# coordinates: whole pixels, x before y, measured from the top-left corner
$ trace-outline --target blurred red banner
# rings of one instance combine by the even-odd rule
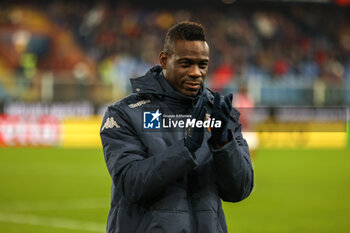
[[[350,6],[350,0],[335,0],[336,3],[341,6]]]
[[[61,136],[60,123],[58,119],[54,116],[49,115],[35,116],[9,115],[0,115],[0,146],[54,146],[59,144]]]

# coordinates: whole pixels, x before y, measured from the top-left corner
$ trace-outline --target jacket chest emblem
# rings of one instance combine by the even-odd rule
[[[210,121],[210,117],[211,115],[207,113],[206,112],[205,118],[206,116],[206,121]],[[209,127],[207,129],[210,133],[211,131],[211,127],[209,124]]]

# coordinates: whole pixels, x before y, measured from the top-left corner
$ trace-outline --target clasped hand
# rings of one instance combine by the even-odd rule
[[[232,107],[232,94],[226,96],[222,100],[220,93],[215,93],[214,98],[214,102],[211,114],[211,118],[217,121],[221,121],[221,127],[215,128],[216,127],[211,128],[212,138],[215,145],[224,145],[228,140],[228,125],[230,114]],[[193,127],[189,127],[187,135],[185,139],[185,146],[193,153],[200,147],[203,141],[204,137],[204,127],[197,127],[197,123]],[[205,107],[208,101],[207,93],[203,93],[194,107],[192,113],[192,119],[204,121],[205,119],[206,110]]]

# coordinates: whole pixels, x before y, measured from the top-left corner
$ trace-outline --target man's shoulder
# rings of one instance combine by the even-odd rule
[[[113,117],[119,123],[120,119],[124,119],[124,121],[129,121],[133,119],[138,119],[138,117],[142,115],[141,114],[137,114],[137,112],[142,111],[142,107],[152,103],[152,96],[148,94],[143,94],[135,93],[137,94],[132,94],[108,106],[108,107],[105,113],[105,118],[108,118]]]
[[[108,107],[122,109],[135,109],[144,105],[149,104],[153,101],[154,97],[154,96],[150,94],[138,93],[133,93],[118,101],[117,101]]]

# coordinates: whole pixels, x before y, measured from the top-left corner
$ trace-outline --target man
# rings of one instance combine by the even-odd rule
[[[144,76],[131,80],[134,93],[109,107],[105,115],[101,129],[101,136],[107,168],[112,178],[111,203],[107,226],[107,233],[191,233],[205,233],[228,232],[220,200],[234,202],[241,201],[249,195],[253,187],[253,172],[247,143],[242,137],[240,124],[238,120],[239,113],[232,106],[232,96],[221,97],[218,93],[214,94],[203,86],[209,63],[209,49],[202,25],[191,22],[182,22],[169,29],[165,39],[164,50],[159,56],[160,66],[153,67]],[[210,120],[206,118],[210,115]]]

